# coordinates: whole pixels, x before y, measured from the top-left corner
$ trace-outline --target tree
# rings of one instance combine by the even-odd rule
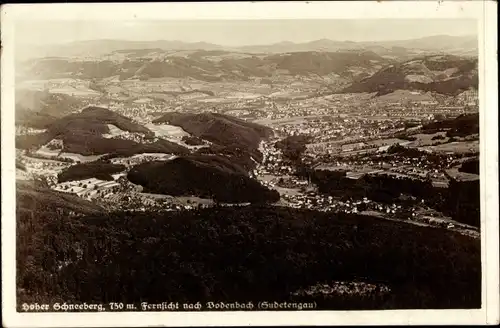
[[[359,211],[363,211],[367,210],[367,205],[366,203],[362,203],[357,206],[357,207]]]

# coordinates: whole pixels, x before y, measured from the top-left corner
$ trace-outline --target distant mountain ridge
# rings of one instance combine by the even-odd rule
[[[386,52],[395,46],[410,49],[416,49],[428,51],[444,51],[456,54],[477,53],[478,45],[477,36],[459,36],[437,35],[415,39],[387,41],[363,41],[359,42],[349,41],[336,41],[328,39],[323,39],[300,43],[285,41],[267,45],[231,46],[226,46],[203,42],[196,42],[192,43],[180,41],[157,40],[153,41],[107,40],[98,40],[80,41],[63,44],[32,47],[29,53],[32,57],[38,57],[88,55],[104,55],[118,50],[129,49],[161,49],[165,51],[170,50],[220,50],[256,53],[276,53],[310,51],[333,51],[353,49],[365,49],[377,52]]]
[[[284,42],[268,45],[247,46],[238,48],[244,51],[251,52],[286,52],[309,51],[335,51],[353,49],[362,49],[371,50],[379,54],[395,47],[398,48],[417,49],[429,51],[437,51],[456,50],[460,49],[470,51],[477,51],[478,45],[478,40],[476,36],[453,36],[439,35],[437,36],[432,36],[415,39],[387,41],[364,41],[360,42],[350,41],[335,41],[328,39],[323,39],[302,43]]]

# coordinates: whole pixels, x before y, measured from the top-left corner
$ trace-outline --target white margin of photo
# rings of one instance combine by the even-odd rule
[[[1,139],[2,255],[2,318],[4,327],[81,327],[104,326],[114,327],[125,326],[227,326],[266,325],[270,326],[291,325],[441,325],[499,324],[499,289],[498,138],[497,23],[497,3],[493,1],[389,1],[319,2],[247,2],[205,3],[47,4],[11,4],[1,6]],[[155,312],[51,313],[17,313],[15,305],[16,280],[15,275],[15,184],[14,67],[14,24],[16,20],[143,20],[223,19],[371,19],[419,18],[423,19],[442,18],[478,18],[479,52],[480,149],[481,211],[482,280],[482,308],[477,310],[395,310],[373,311],[276,311],[236,312]]]

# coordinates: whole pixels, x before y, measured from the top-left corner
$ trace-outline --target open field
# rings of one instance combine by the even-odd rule
[[[60,153],[59,157],[63,158],[67,158],[72,159],[75,161],[84,162],[91,162],[96,160],[103,156],[101,155],[91,155],[87,156],[79,154],[66,152],[61,152],[63,153]]]
[[[101,95],[99,92],[86,88],[76,88],[68,86],[68,87],[63,88],[59,88],[49,89],[50,94],[51,93],[64,94],[77,97],[97,97]]]
[[[412,137],[418,138],[416,140],[412,142],[412,146],[429,146],[437,142],[446,142],[450,139],[447,137],[445,132],[436,132],[438,133],[430,134],[423,134],[421,133],[412,135]],[[437,139],[431,140],[436,137],[439,136],[443,137],[443,139]]]
[[[302,116],[286,118],[278,119],[261,119],[255,120],[252,122],[259,124],[261,124],[269,126],[277,126],[285,124],[299,124],[306,123],[309,121],[306,119],[311,119],[319,117],[316,115],[308,115],[306,116]]]
[[[478,152],[479,150],[479,141],[465,141],[463,142],[454,142],[433,146],[429,146],[428,148],[436,152],[452,153],[459,153]]]
[[[480,175],[469,173],[457,171],[459,170],[457,168],[453,168],[446,171],[450,176],[458,180],[459,181],[471,181],[478,180]]]
[[[37,155],[48,157],[58,156],[61,150],[59,149],[49,149],[48,147],[44,146],[40,147],[35,153]]]
[[[189,136],[190,134],[185,131],[181,128],[177,126],[166,124],[155,124],[151,123],[151,124],[144,125],[149,129],[154,132],[157,137],[171,137],[180,138],[184,136]]]
[[[149,103],[153,101],[153,99],[149,98],[140,98],[136,100],[134,100],[134,103],[140,104],[144,104]]]
[[[95,90],[90,89],[88,81],[71,78],[60,78],[58,79],[27,80],[16,84],[16,89],[21,90],[37,90],[41,91],[45,90],[51,93],[56,94],[64,94],[69,96],[94,98],[99,96],[102,94]]]
[[[387,139],[380,139],[372,140],[367,142],[367,145],[373,145],[379,147],[386,146],[390,146],[395,144],[406,145],[410,143],[409,141],[401,139],[395,138],[389,138]]]

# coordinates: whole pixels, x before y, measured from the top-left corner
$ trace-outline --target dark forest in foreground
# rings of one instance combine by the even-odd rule
[[[63,199],[53,191],[21,188],[18,192],[17,262],[18,302],[92,302],[235,301],[261,301],[315,300],[321,309],[478,308],[481,304],[481,263],[480,240],[442,229],[421,227],[352,214],[333,214],[268,206],[226,207],[170,213],[105,213],[88,203],[67,197]],[[330,281],[361,281],[388,286],[391,292],[381,295],[375,292],[361,297],[336,294],[305,297],[292,296],[295,291]]]

